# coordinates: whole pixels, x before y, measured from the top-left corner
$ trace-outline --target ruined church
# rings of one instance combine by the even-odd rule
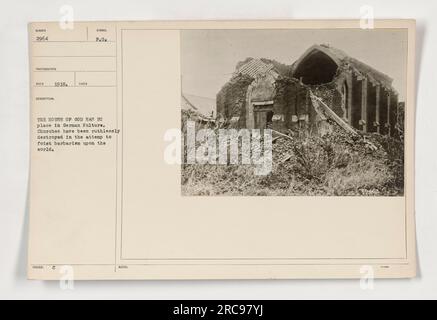
[[[398,115],[398,94],[392,85],[393,80],[388,76],[366,64],[329,45],[313,45],[292,65],[285,65],[273,60],[249,58],[237,64],[234,74],[218,93],[216,99],[217,118],[237,128],[271,128],[279,131],[304,129],[313,134],[322,135],[331,130],[331,125],[336,124],[348,130],[379,133],[385,135],[395,135]]]

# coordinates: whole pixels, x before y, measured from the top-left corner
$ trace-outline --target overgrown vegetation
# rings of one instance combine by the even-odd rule
[[[318,195],[335,196],[395,196],[403,194],[404,186],[404,158],[403,141],[378,134],[372,134],[353,136],[338,128],[335,131],[322,137],[302,134],[295,134],[288,137],[276,136],[273,146],[273,167],[270,174],[263,176],[254,175],[253,166],[249,165],[197,165],[182,165],[182,195],[233,195],[256,196],[280,196],[297,195],[314,196]]]

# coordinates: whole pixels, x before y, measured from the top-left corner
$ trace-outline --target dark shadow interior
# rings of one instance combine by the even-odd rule
[[[336,73],[338,67],[336,63],[329,56],[322,52],[316,50],[311,53],[300,63],[298,67],[294,73],[294,78],[301,79],[304,84],[313,85],[328,83],[332,81]]]
[[[267,120],[267,124],[271,124],[273,119],[272,120],[273,116],[273,111],[268,111],[266,117],[267,117],[266,122]]]

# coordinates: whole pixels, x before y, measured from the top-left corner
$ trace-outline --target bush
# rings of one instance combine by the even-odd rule
[[[254,167],[250,165],[182,165],[182,195],[233,195],[256,196],[324,195],[329,196],[395,196],[402,195],[404,190],[403,145],[401,141],[389,137],[376,134],[353,136],[337,128],[333,133],[320,137],[316,136],[288,138],[282,137],[278,138],[273,145],[273,168],[271,173],[265,176],[256,176],[253,171]]]

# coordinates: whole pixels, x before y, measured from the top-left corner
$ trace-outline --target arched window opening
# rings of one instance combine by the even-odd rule
[[[294,78],[301,79],[304,84],[313,85],[318,85],[327,83],[331,82],[334,78],[336,74],[338,67],[337,63],[330,57],[325,53],[318,50],[314,50],[301,61],[297,67],[294,73]]]

